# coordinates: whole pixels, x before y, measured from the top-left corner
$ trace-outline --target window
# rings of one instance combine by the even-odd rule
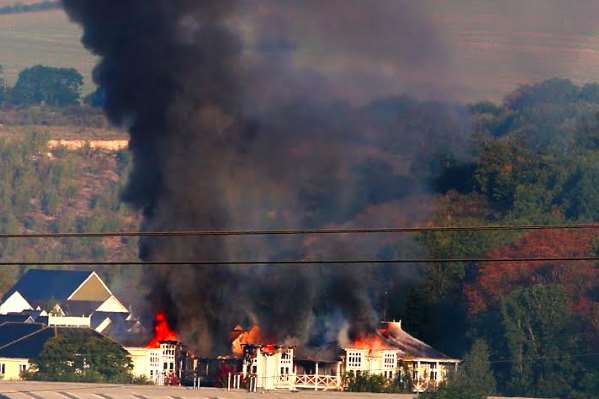
[[[387,369],[394,369],[396,365],[396,354],[394,353],[385,353],[384,356],[384,368]]]
[[[431,380],[436,381],[438,377],[437,365],[436,363],[432,363],[430,367],[431,367],[431,369],[430,376]]]
[[[362,366],[362,353],[360,352],[348,352],[348,364],[347,362],[348,367],[353,368],[361,368]]]
[[[24,373],[27,369],[27,365],[23,364],[19,365],[19,370],[20,374]]]
[[[4,375],[5,373],[6,375],[6,365],[4,364],[0,364],[0,374]]]
[[[170,365],[170,370],[174,370],[174,363],[171,362]]]
[[[164,364],[163,362],[163,370],[167,370],[168,366],[169,365],[165,362]]]

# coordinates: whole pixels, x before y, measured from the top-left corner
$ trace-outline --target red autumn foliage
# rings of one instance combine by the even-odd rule
[[[591,312],[592,302],[585,295],[598,281],[599,272],[593,261],[564,261],[536,262],[523,262],[481,263],[475,281],[465,287],[465,293],[471,314],[477,314],[498,303],[501,298],[509,294],[516,288],[540,283],[561,285],[567,291],[573,311],[587,314]],[[586,230],[540,230],[529,233],[507,246],[495,249],[487,253],[488,258],[530,258],[563,257],[580,257],[592,255],[594,239],[599,236],[599,230],[584,229]]]

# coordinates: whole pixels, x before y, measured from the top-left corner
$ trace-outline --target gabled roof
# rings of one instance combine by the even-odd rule
[[[92,271],[49,270],[38,270],[34,269],[26,272],[10,291],[6,294],[5,298],[17,290],[29,303],[35,303],[46,302],[50,300],[64,301],[86,281],[93,273]]]
[[[376,333],[364,339],[359,339],[342,348],[346,351],[351,350],[393,351],[398,352],[398,356],[402,359],[409,360],[459,362],[459,359],[454,359],[436,350],[429,345],[411,335],[402,329],[401,322],[382,322],[381,328],[377,329]]]
[[[419,340],[403,330],[401,326],[401,322],[386,322],[384,328],[379,329],[379,334],[384,337],[387,343],[398,349],[402,352],[401,356],[410,359],[424,359],[447,360],[458,360],[456,359],[452,359],[448,356],[436,350],[429,345]]]

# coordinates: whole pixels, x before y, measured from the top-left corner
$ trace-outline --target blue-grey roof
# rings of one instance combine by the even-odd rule
[[[0,344],[0,357],[11,358],[23,358],[30,359],[38,357],[44,348],[44,346],[48,340],[58,335],[64,335],[72,333],[81,333],[90,336],[102,337],[102,335],[90,329],[82,328],[54,327],[49,327],[42,325],[38,325],[40,329],[20,336],[18,335],[24,331],[22,329],[23,323],[5,323],[5,331],[1,330],[2,326],[0,326],[0,335],[4,332],[9,332],[15,339],[5,344]]]
[[[26,272],[15,285],[7,294],[6,297],[17,291],[31,304],[50,301],[51,300],[64,301],[93,273],[89,271],[46,270],[37,270],[33,269]]]
[[[21,339],[0,347],[0,357],[9,358],[20,358],[29,359],[38,357],[47,341],[54,336],[55,332],[53,328],[46,327],[32,334],[26,336]]]
[[[16,313],[18,314],[14,314],[0,315],[0,324],[2,324],[6,322],[19,322],[23,323],[27,322],[31,323],[35,321],[31,314],[25,313]]]
[[[33,323],[5,322],[0,325],[0,348],[20,338],[30,335],[47,327],[43,324]]]
[[[61,304],[61,308],[66,315],[71,316],[77,317],[88,316],[93,315],[96,309],[102,305],[102,302],[88,301],[76,301],[70,300]]]

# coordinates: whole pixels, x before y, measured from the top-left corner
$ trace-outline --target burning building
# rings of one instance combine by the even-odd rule
[[[363,374],[382,375],[390,382],[411,382],[414,392],[421,392],[434,390],[447,379],[450,372],[457,369],[460,361],[441,353],[403,330],[402,322],[381,322],[380,327],[370,335],[323,349],[267,344],[260,335],[258,326],[246,331],[238,327],[232,333],[232,355],[220,357],[211,361],[205,360],[199,371],[203,378],[210,378],[210,366],[214,373],[221,372],[222,386],[241,387],[242,381],[246,388],[270,390],[286,389],[343,390],[346,376]]]
[[[382,375],[388,379],[412,380],[414,392],[422,392],[436,389],[441,383],[445,382],[450,371],[456,370],[460,362],[460,359],[454,359],[437,351],[427,344],[412,336],[402,329],[402,322],[383,322],[378,330],[370,336],[351,342],[343,347],[342,364],[343,372],[356,374],[365,373]]]
[[[294,347],[271,345],[244,344],[243,348],[242,367],[241,377],[245,379],[252,376],[256,389],[272,390],[275,389],[291,389],[295,387],[294,352]]]
[[[130,353],[133,364],[133,372],[136,377],[143,377],[153,382],[158,385],[178,385],[185,381],[193,380],[196,374],[197,364],[197,357],[182,343],[178,340],[176,332],[169,326],[166,316],[163,312],[156,313],[154,324],[154,336],[145,347],[126,347],[125,349]]]
[[[122,198],[145,216],[141,228],[147,232],[255,228],[356,226],[413,221],[414,207],[407,213],[402,205],[413,194],[410,204],[424,202],[419,187],[405,171],[419,168],[425,158],[418,157],[411,166],[402,157],[423,146],[418,143],[402,154],[389,149],[404,147],[399,132],[415,135],[418,130],[411,127],[399,131],[369,111],[347,106],[317,106],[313,95],[301,104],[285,104],[266,111],[249,105],[259,102],[245,90],[251,85],[252,68],[245,68],[247,49],[243,38],[235,20],[244,9],[237,0],[118,1],[62,0],[68,15],[83,27],[83,43],[100,58],[93,76],[105,97],[104,109],[111,123],[128,129],[131,137],[129,144],[134,164]],[[208,359],[198,369],[207,377],[246,372],[258,379],[296,375],[295,385],[321,387],[320,374],[325,370],[337,388],[343,372],[384,372],[390,379],[398,375],[400,358],[412,362],[418,380],[433,373],[420,371],[424,363],[440,367],[451,360],[439,354],[413,351],[403,341],[415,343],[401,334],[374,334],[389,347],[384,353],[371,346],[341,348],[332,359],[313,359],[301,363],[302,385],[296,372],[295,349],[264,350],[269,343],[281,344],[290,336],[303,347],[316,336],[337,337],[342,321],[350,325],[353,337],[376,330],[379,313],[377,297],[389,282],[406,276],[391,268],[355,268],[287,265],[240,268],[230,263],[240,259],[292,259],[357,258],[364,254],[351,240],[290,237],[237,237],[233,244],[228,237],[161,237],[149,235],[140,238],[139,259],[165,265],[144,269],[143,281],[147,286],[149,309],[169,309],[169,315],[181,337]],[[149,371],[177,376],[177,354],[171,371],[170,349],[145,348]],[[230,330],[236,323],[250,320],[261,327],[260,339],[240,331],[230,355],[217,356],[230,350]],[[453,126],[438,133],[445,138],[447,131],[466,132],[470,124],[462,122],[461,113],[450,109],[442,112]],[[175,273],[168,261],[186,262],[196,260],[206,261],[206,266],[178,265]],[[382,254],[379,238],[369,248],[373,254]],[[444,139],[438,147],[444,148],[451,143]],[[389,119],[411,120],[409,115]],[[389,216],[410,215],[406,220]]]

